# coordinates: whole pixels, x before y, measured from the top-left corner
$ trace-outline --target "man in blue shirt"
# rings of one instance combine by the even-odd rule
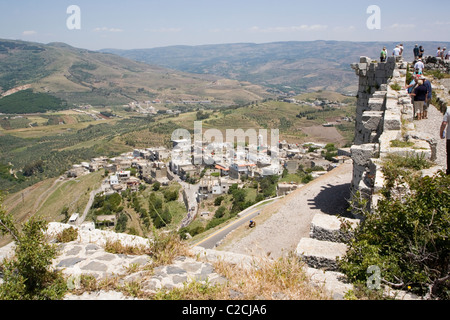
[[[450,176],[450,126],[448,125],[450,122],[450,107],[448,107],[444,116],[444,118],[440,128],[440,135],[441,139],[446,139],[446,143],[447,161],[447,167],[446,174]]]
[[[427,95],[427,99],[424,104],[423,119],[427,119],[427,113],[432,97],[432,86],[430,81],[424,77],[423,76],[419,79],[424,81],[424,85],[427,89],[428,93]]]
[[[425,85],[424,84],[423,80],[418,80],[418,86],[416,86],[412,94],[410,95],[414,97],[414,107],[415,111],[417,114],[417,120],[421,120],[423,119],[423,115],[424,105],[427,101],[428,95],[428,91]]]

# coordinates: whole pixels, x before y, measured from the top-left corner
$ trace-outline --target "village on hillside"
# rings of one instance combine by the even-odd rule
[[[262,178],[275,175],[279,177],[297,173],[300,167],[308,170],[312,179],[316,178],[335,168],[339,164],[350,158],[350,148],[336,148],[331,144],[327,145],[313,142],[301,144],[292,144],[285,141],[279,141],[275,147],[269,147],[258,140],[258,145],[249,144],[243,148],[237,150],[227,143],[211,143],[207,145],[198,141],[192,143],[187,139],[172,140],[173,146],[172,150],[165,147],[157,147],[141,149],[137,149],[113,158],[102,157],[94,158],[87,162],[74,165],[66,173],[67,178],[76,178],[105,168],[105,178],[99,191],[106,195],[128,191],[138,191],[141,185],[158,183],[163,186],[168,186],[173,180],[181,184],[183,198],[188,214],[182,226],[188,225],[200,213],[199,204],[203,201],[213,199],[227,193],[231,186],[237,184],[240,188],[248,178]],[[277,185],[276,196],[282,196],[288,194],[303,184],[293,181],[280,181]],[[79,214],[74,214],[70,222],[74,222]],[[201,159],[196,158],[200,153]]]

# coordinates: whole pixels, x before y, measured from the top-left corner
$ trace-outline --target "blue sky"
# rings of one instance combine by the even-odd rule
[[[450,41],[450,20],[448,16],[450,9],[450,0],[398,1],[373,0],[369,1],[291,0],[123,0],[69,0],[22,0],[10,1],[0,0],[0,38],[15,39],[45,43],[54,42],[64,42],[76,47],[94,50],[105,48],[131,49],[140,48],[149,48],[173,45],[192,45],[249,42],[260,43],[280,41],[342,40],[353,41]],[[66,9],[71,5],[77,5],[80,9],[80,29],[72,30],[67,29],[66,22],[70,15]],[[373,15],[366,12],[371,4],[380,7],[380,29],[369,29],[366,21]]]

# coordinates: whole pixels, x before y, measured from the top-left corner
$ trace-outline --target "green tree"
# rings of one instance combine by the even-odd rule
[[[117,221],[115,228],[115,231],[120,233],[126,231],[127,221],[128,223],[128,218],[126,214],[122,213],[121,213],[118,218]]]
[[[4,211],[0,209],[0,234],[3,235],[9,234],[14,240],[16,245],[15,254],[15,259],[4,262],[0,269],[2,269],[4,283],[0,285],[0,300],[52,300],[61,299],[67,291],[67,287],[66,282],[61,272],[51,270],[50,267],[54,258],[56,258],[57,252],[56,246],[51,244],[47,243],[44,232],[47,228],[47,223],[43,220],[32,218],[24,224],[22,230],[19,231],[15,226],[10,215],[6,215]]]
[[[220,206],[216,211],[214,217],[217,218],[222,218],[224,215],[226,211],[226,207],[222,206]]]
[[[367,269],[373,265],[380,268],[383,283],[390,284],[396,288],[408,290],[420,295],[431,294],[432,298],[450,299],[450,177],[441,172],[433,177],[426,177],[414,179],[409,178],[408,195],[397,192],[384,192],[385,196],[379,201],[376,208],[372,211],[365,210],[365,220],[356,231],[355,237],[349,244],[349,249],[345,257],[339,261],[342,271],[354,282],[364,284],[367,278]],[[406,181],[400,177],[397,177],[398,184]]]
[[[158,191],[160,189],[161,185],[161,183],[157,181],[153,184],[152,190],[154,191]]]
[[[214,203],[215,206],[220,206],[222,202],[224,199],[224,197],[222,196],[218,196],[220,197],[215,198]]]

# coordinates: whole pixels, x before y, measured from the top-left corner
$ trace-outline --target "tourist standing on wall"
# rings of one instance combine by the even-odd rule
[[[415,74],[421,74],[423,73],[424,65],[421,59],[420,57],[414,66]]]
[[[432,97],[432,86],[431,82],[427,79],[424,77],[422,75],[420,79],[424,81],[424,85],[427,89],[427,98],[424,104],[423,118],[426,119],[428,119],[427,114],[428,110]]]
[[[411,95],[414,97],[414,109],[417,114],[417,120],[422,120],[423,118],[423,113],[424,105],[427,100],[427,98],[428,92],[423,80],[418,80],[418,84]]]
[[[449,124],[450,120],[450,107],[447,107],[446,113],[445,113],[443,121],[440,128],[440,136],[442,139],[446,139],[446,143],[447,163],[447,167],[446,174],[450,176],[450,132],[448,124]]]
[[[393,56],[396,57],[400,56],[400,48],[398,45],[394,48],[393,52]]]
[[[422,58],[424,54],[424,50],[425,51],[423,47],[424,46],[419,46],[419,58]]]
[[[384,47],[381,52],[380,55],[380,62],[385,62],[387,57],[387,51],[386,47]]]
[[[443,60],[445,56],[445,51],[448,49],[445,47],[441,50],[440,55],[440,56]]]
[[[399,45],[400,51],[400,55],[404,55],[403,54],[404,49],[403,44],[401,44]]]
[[[436,57],[440,57],[441,52],[441,48],[439,46],[436,53]]]
[[[415,62],[416,61],[421,57],[419,57],[420,53],[420,50],[418,44],[416,44],[413,50]]]

